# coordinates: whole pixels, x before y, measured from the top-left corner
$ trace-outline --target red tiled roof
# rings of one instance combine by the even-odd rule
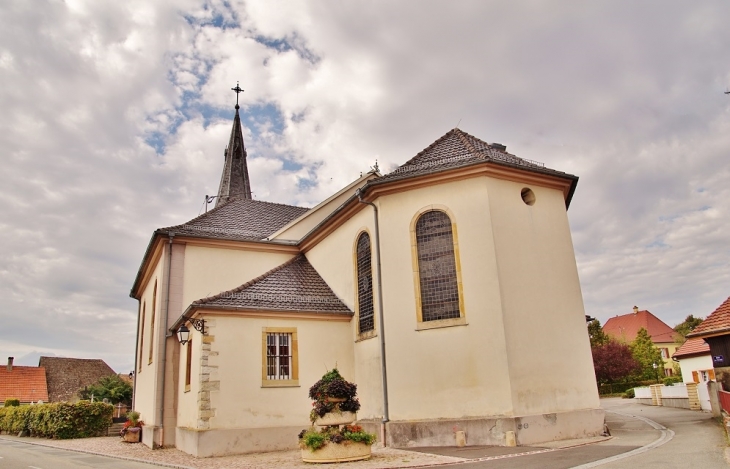
[[[675,331],[665,323],[648,311],[644,310],[615,317],[609,319],[603,327],[605,333],[613,338],[627,342],[632,342],[636,337],[641,328],[646,329],[654,343],[661,343],[674,342],[677,335]]]
[[[21,403],[26,403],[41,401],[48,402],[48,396],[45,369],[41,367],[13,366],[10,372],[5,365],[0,368],[0,403],[10,398],[19,399]]]
[[[709,346],[703,339],[699,338],[689,338],[672,356],[672,358],[678,358],[687,357],[695,355],[701,355],[710,354],[710,350]]]
[[[730,335],[730,297],[729,297],[697,327],[686,337],[701,337],[715,335],[718,333],[727,331]]]

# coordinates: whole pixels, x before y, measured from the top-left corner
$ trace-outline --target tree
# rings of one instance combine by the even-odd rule
[[[598,319],[594,319],[588,322],[588,331],[590,342],[592,348],[596,346],[607,344],[609,342],[609,338],[602,329],[602,327]]]
[[[631,350],[628,345],[613,340],[609,340],[605,343],[592,347],[593,362],[597,380],[599,384],[611,384],[619,380],[625,379],[635,373],[640,369],[640,365],[634,358]]]
[[[108,399],[112,404],[121,403],[131,405],[133,390],[132,386],[126,381],[122,379],[117,375],[111,375],[102,378],[94,384],[85,387],[77,393],[81,399],[89,400],[93,394],[94,400],[99,400]]]
[[[639,363],[640,368],[637,372],[637,378],[647,380],[654,379],[658,376],[664,376],[664,362],[662,358],[660,350],[654,346],[650,336],[645,328],[641,328],[636,337],[630,346],[633,357]],[[656,369],[653,367],[656,363]]]
[[[674,331],[681,335],[684,341],[685,337],[705,320],[701,318],[696,318],[690,313],[683,322],[679,324],[674,327]]]

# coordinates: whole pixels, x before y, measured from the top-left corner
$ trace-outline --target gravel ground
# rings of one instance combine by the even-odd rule
[[[317,466],[301,462],[300,450],[208,458],[197,458],[176,449],[158,449],[153,451],[140,443],[134,444],[126,443],[115,437],[104,437],[69,440],[53,440],[33,438],[19,438],[3,434],[0,438],[17,440],[23,442],[120,458],[136,460],[149,463],[182,468],[207,469],[261,469],[274,467],[281,468],[311,468]],[[462,458],[421,453],[374,446],[371,460],[336,464],[337,468],[353,468],[366,469],[430,466],[466,461]]]

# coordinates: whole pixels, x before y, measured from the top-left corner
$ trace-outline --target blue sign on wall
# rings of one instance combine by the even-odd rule
[[[717,356],[713,356],[713,362],[723,362],[724,360],[724,356],[722,355],[715,355]]]

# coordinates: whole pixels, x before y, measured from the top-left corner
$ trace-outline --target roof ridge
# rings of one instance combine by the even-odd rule
[[[267,277],[277,272],[303,258],[306,260],[306,257],[302,254],[297,254],[296,256],[282,264],[277,266],[247,282],[233,289],[228,290],[215,295],[196,300],[191,303],[194,305],[199,305],[222,298],[231,294],[240,292],[245,289],[263,280]]]
[[[471,142],[470,143],[465,135],[469,135],[461,130],[462,129],[454,128],[455,133],[459,139],[466,148],[470,154],[476,154],[484,159],[488,159],[488,157],[474,147]]]
[[[304,209],[306,212],[312,208],[273,202],[252,199],[238,198],[231,198],[222,204],[216,206],[208,211],[193,218],[183,223],[166,227],[159,228],[155,231],[169,230],[168,229],[183,227],[187,225],[200,220],[233,203],[240,201],[246,200],[246,203],[252,202],[291,208]]]
[[[435,146],[440,142],[445,139],[457,130],[456,128],[450,130],[442,136],[433,142],[414,156],[398,167],[402,167],[407,165],[414,161],[415,159],[424,154],[429,150]]]

